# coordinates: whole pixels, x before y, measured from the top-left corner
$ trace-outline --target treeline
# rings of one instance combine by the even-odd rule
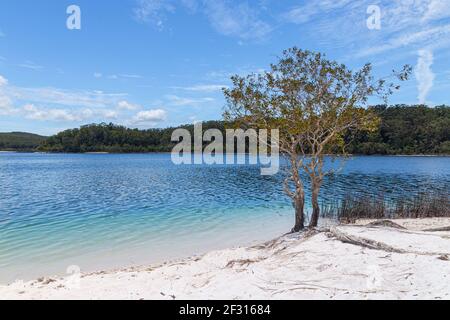
[[[0,133],[0,150],[5,151],[34,151],[41,143],[45,141],[47,137],[42,136],[28,133],[18,132],[13,132],[11,133]]]
[[[347,136],[348,145],[347,151],[353,154],[372,155],[378,154],[385,155],[408,154],[450,154],[450,106],[442,106],[431,108],[424,106],[395,105],[390,107],[384,106],[375,106],[370,108],[382,119],[379,131],[372,133],[359,132],[356,136]],[[40,151],[77,153],[82,152],[109,152],[113,153],[170,152],[175,144],[171,140],[171,134],[177,128],[138,130],[112,124],[92,124],[76,129],[67,130],[49,138],[42,142],[37,149]],[[203,124],[203,130],[217,128],[224,132],[225,124],[221,121],[210,121]],[[181,126],[193,133],[193,125]]]
[[[450,106],[439,106],[432,108],[421,105],[416,106],[400,105],[389,107],[381,105],[372,107],[372,110],[381,118],[381,124],[378,131],[373,133],[360,132],[354,137],[348,137],[350,144],[347,151],[353,154],[376,155],[374,154],[387,155],[394,155],[403,154],[407,155],[416,154],[450,154]]]
[[[61,152],[74,153],[97,152],[126,153],[165,152],[170,152],[176,143],[171,142],[171,138],[173,131],[179,128],[154,129],[144,130],[132,129],[117,125],[101,123],[83,126],[78,129],[73,129],[67,130],[49,138],[38,147],[38,151],[51,152]],[[203,123],[203,130],[213,129],[218,129],[224,132],[224,123],[220,121],[210,121]],[[179,126],[190,131],[192,137],[194,132],[194,125]]]

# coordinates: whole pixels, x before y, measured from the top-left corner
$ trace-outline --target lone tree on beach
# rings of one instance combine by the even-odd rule
[[[272,64],[269,71],[259,74],[252,74],[244,77],[236,75],[232,77],[232,87],[224,90],[227,105],[224,116],[226,120],[235,122],[242,126],[258,129],[278,129],[280,149],[283,155],[287,157],[289,165],[289,173],[284,182],[284,190],[291,199],[295,210],[295,225],[292,231],[297,232],[305,228],[305,180],[308,179],[311,185],[311,198],[313,209],[309,227],[316,227],[320,216],[319,195],[325,176],[335,172],[326,166],[324,159],[326,154],[333,154],[332,158],[346,155],[344,136],[354,131],[363,130],[372,131],[377,129],[380,121],[375,114],[366,108],[369,97],[378,97],[385,100],[401,87],[386,79],[374,79],[371,64],[366,64],[361,70],[353,71],[344,65],[327,59],[323,54],[302,50],[295,47],[284,51],[276,64]],[[400,73],[393,71],[392,77],[400,81],[407,80],[412,70],[407,64]]]

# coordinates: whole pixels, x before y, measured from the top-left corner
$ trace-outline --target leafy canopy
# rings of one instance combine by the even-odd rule
[[[284,51],[278,62],[271,65],[270,70],[260,74],[252,74],[244,77],[236,75],[232,77],[233,86],[229,89],[224,89],[227,105],[224,116],[227,121],[235,121],[241,125],[247,125],[255,128],[280,129],[280,142],[282,150],[289,153],[298,148],[305,152],[318,154],[337,145],[344,147],[344,134],[349,130],[356,129],[374,131],[379,126],[379,121],[375,114],[365,108],[370,97],[377,96],[385,101],[399,87],[393,83],[387,83],[386,79],[375,80],[372,74],[372,65],[368,64],[358,71],[352,71],[342,64],[327,59],[323,54],[299,49],[295,47]],[[393,72],[400,80],[407,80],[412,68],[406,65],[400,73]]]

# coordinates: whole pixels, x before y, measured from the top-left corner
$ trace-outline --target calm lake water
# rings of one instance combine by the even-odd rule
[[[293,224],[293,210],[282,190],[282,175],[262,177],[258,166],[244,165],[239,166],[173,165],[168,154],[124,155],[77,155],[0,153],[0,284],[19,279],[26,280],[50,274],[64,275],[69,266],[76,265],[83,271],[90,271],[151,263],[202,253],[212,249],[218,249],[270,239],[290,230]],[[355,157],[347,163],[346,167],[325,186],[322,193],[322,200],[336,199],[348,192],[385,193],[393,196],[435,190],[450,192],[450,157]]]

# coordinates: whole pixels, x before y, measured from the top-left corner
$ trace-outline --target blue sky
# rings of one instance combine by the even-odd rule
[[[450,103],[450,0],[400,0],[378,1],[326,0],[306,1],[270,0],[238,1],[216,0],[123,0],[117,1],[95,0],[1,0],[0,5],[0,131],[26,131],[49,135],[65,129],[89,123],[105,121],[141,128],[164,127],[204,120],[220,119],[224,104],[220,88],[228,85],[231,74],[245,74],[265,70],[282,50],[294,46],[326,53],[328,57],[344,63],[353,68],[358,68],[367,62],[373,62],[377,76],[383,76],[405,64],[412,64],[415,69],[413,78],[391,99],[391,103],[427,103],[431,105]],[[68,5],[78,5],[81,10],[81,30],[69,30],[66,26]],[[381,10],[380,29],[368,28],[367,21],[374,11],[367,10],[373,4]]]

